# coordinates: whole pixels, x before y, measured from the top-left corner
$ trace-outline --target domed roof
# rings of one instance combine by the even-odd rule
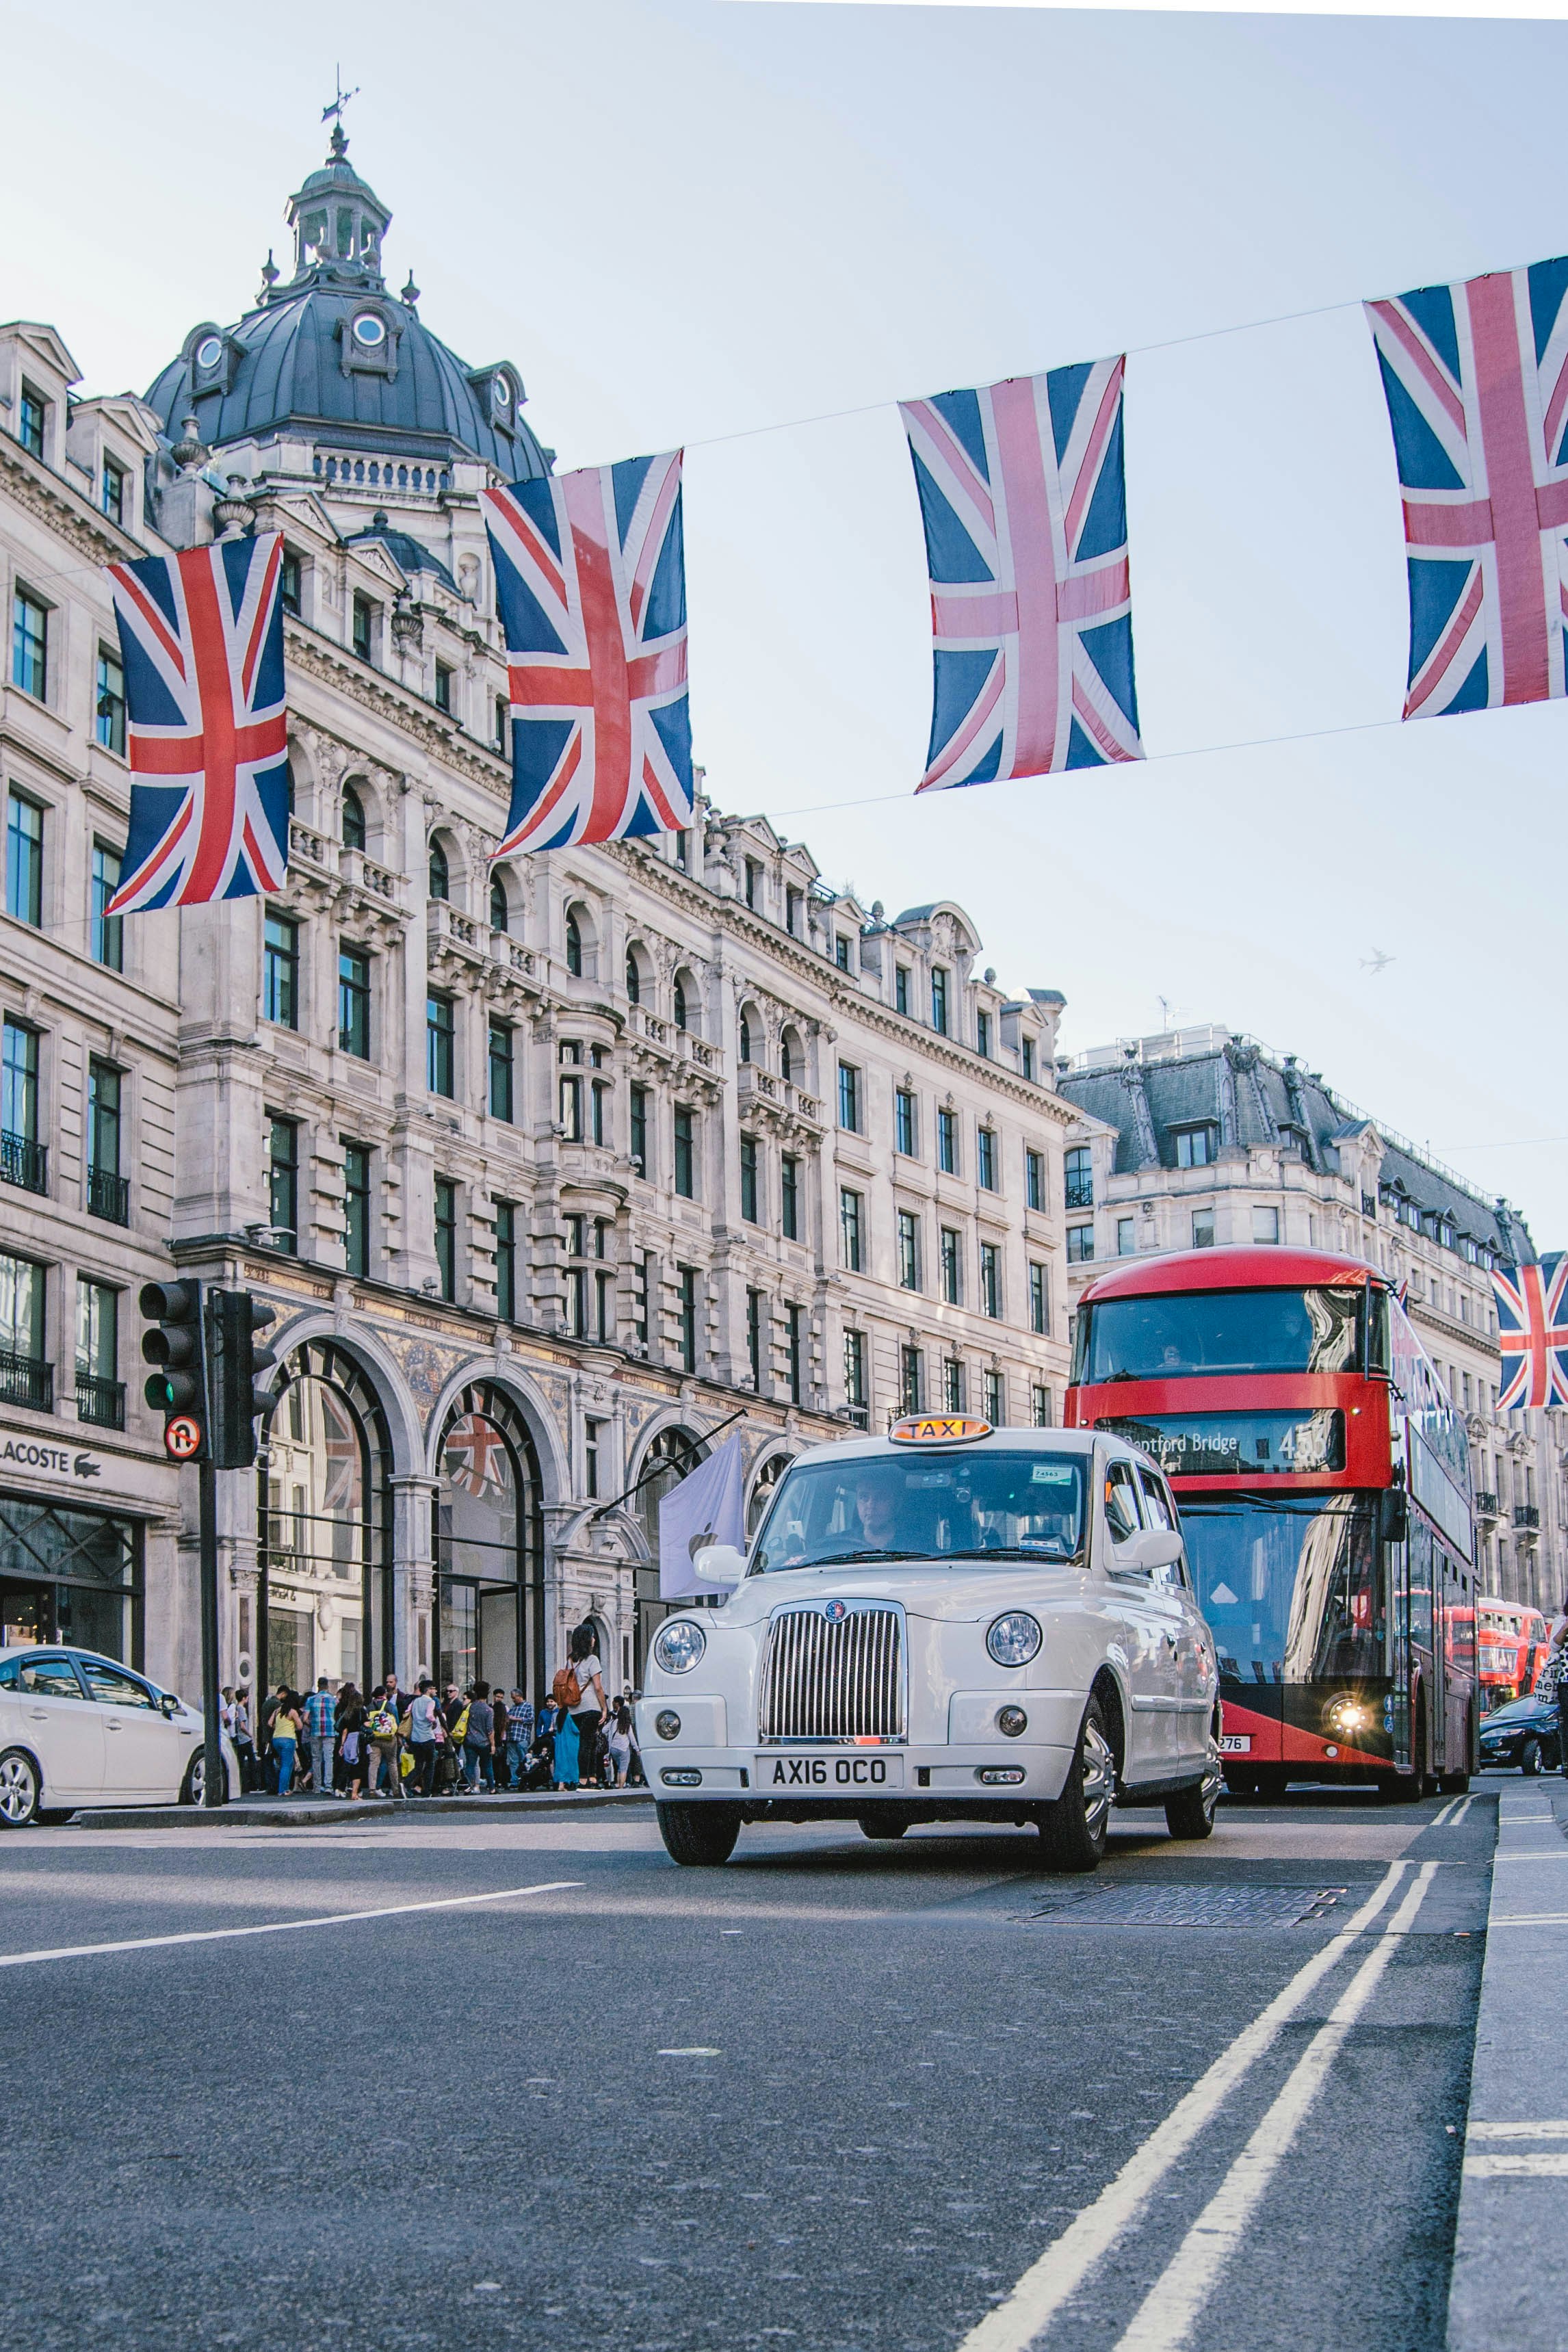
[[[419,320],[412,278],[400,298],[389,297],[381,270],[381,241],[391,215],[346,162],[342,128],[334,131],[331,158],[289,199],[289,216],[296,236],[296,269],[285,285],[269,260],[258,305],[226,330],[209,321],[191,331],[179,355],[158,376],[145,395],[173,438],[189,414],[196,415],[198,436],[210,449],[295,428],[334,447],[446,461],[466,455],[488,463],[509,480],[541,476],[549,469],[543,451],[520,414],[526,394],[516,371],[504,363],[471,370]]]

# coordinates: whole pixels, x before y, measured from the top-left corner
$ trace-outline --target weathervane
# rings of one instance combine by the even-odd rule
[[[341,84],[341,65],[335,65],[334,69],[335,98],[322,111],[321,121],[336,119],[338,133],[342,134],[342,121],[343,110],[352,98],[359,93],[358,85],[345,92]]]

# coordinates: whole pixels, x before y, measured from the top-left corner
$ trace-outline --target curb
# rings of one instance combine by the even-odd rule
[[[395,1820],[464,1817],[524,1819],[547,1814],[639,1809],[654,1802],[651,1790],[632,1790],[465,1798],[363,1799],[357,1804],[345,1800],[296,1801],[290,1798],[240,1799],[214,1809],[184,1805],[84,1810],[74,1814],[68,1827],[91,1830],[182,1829],[265,1827],[278,1829],[356,1826]]]
[[[1494,1857],[1449,2299],[1447,2352],[1561,2352],[1567,2342],[1568,2244],[1564,2236],[1564,2191],[1568,2187],[1568,2095],[1561,2063],[1560,1990],[1568,1972],[1568,1784],[1553,1778],[1505,1784],[1500,1790],[1498,1842]]]

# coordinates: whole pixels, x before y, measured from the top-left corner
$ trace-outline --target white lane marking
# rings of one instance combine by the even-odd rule
[[[1415,1881],[1306,2050],[1211,2200],[1150,2292],[1116,2347],[1116,2352],[1180,2352],[1238,2244],[1258,2206],[1318,2096],[1348,2035],[1374,1994],[1390,1960],[1410,1929],[1438,1864],[1422,1864]]]
[[[1568,1926],[1568,1913],[1491,1916],[1488,1923],[1488,1931],[1500,1927],[1518,1927],[1548,1926],[1558,1927]]]
[[[1466,2127],[1467,2140],[1531,2137],[1568,2138],[1568,2120],[1554,2119],[1542,2121],[1468,2122]]]
[[[1451,1800],[1438,1810],[1426,1826],[1436,1828],[1446,1824],[1451,1812],[1455,1811],[1458,1800]]]
[[[1458,1801],[1458,1810],[1453,1816],[1450,1826],[1458,1826],[1464,1819],[1475,1800],[1474,1795],[1467,1795]]]
[[[332,1927],[363,1921],[458,1908],[580,1887],[584,1882],[551,1882],[458,1897],[430,1900],[353,1912],[204,1931],[189,1931],[160,1936],[0,1955],[0,1969],[44,1962]]]
[[[1504,1853],[1494,1855],[1494,1865],[1544,1860],[1568,1860],[1568,1843],[1557,1849]]]
[[[703,2046],[665,2048],[658,2050],[656,2054],[671,2058],[690,2057],[704,2058],[722,2054],[719,2048]]]
[[[1537,2153],[1521,2152],[1516,2154],[1466,2156],[1462,2169],[1468,2177],[1486,2179],[1509,2178],[1568,2178],[1568,2153]]]
[[[1410,1864],[1395,1860],[1368,1901],[1331,1937],[1216,2059],[1090,2205],[1082,2210],[1020,2278],[1009,2295],[976,2324],[959,2346],[958,2352],[1025,2352],[1094,2269],[1137,2221],[1159,2184],[1357,1936],[1382,1910]]]

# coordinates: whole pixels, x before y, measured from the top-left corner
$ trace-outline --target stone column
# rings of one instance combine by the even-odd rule
[[[394,1665],[403,1688],[413,1688],[421,1674],[435,1673],[435,1565],[431,1549],[436,1481],[424,1475],[401,1475],[392,1478],[392,1643]]]

